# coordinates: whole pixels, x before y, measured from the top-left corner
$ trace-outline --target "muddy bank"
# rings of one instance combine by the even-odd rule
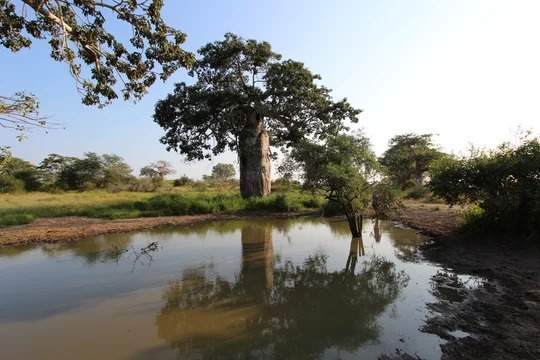
[[[456,239],[452,240],[447,238],[437,241],[422,250],[426,259],[438,263],[452,271],[439,273],[433,280],[433,291],[439,302],[429,305],[435,313],[428,321],[423,331],[434,333],[449,341],[442,347],[444,359],[540,359],[540,248],[536,245],[472,243]],[[478,284],[470,284],[459,280],[454,274],[472,274],[484,279]]]
[[[67,217],[38,219],[29,224],[0,229],[0,246],[25,245],[39,243],[53,243],[74,241],[94,236],[106,234],[138,231],[163,226],[183,225],[185,226],[207,221],[269,216],[274,217],[292,217],[311,214],[309,213],[281,213],[277,214],[271,213],[239,213],[237,214],[212,214],[141,218],[112,220],[78,217]]]
[[[437,334],[448,341],[442,347],[442,360],[484,359],[488,360],[511,359],[540,359],[540,245],[536,243],[520,243],[511,239],[483,240],[459,238],[456,232],[463,220],[459,209],[454,209],[443,206],[413,204],[392,216],[392,220],[399,221],[406,225],[430,236],[433,240],[421,248],[421,254],[427,260],[438,264],[446,270],[439,273],[432,279],[433,293],[439,301],[428,305],[433,314],[421,331]],[[397,350],[395,354],[383,354],[380,359],[406,360],[419,359],[415,354],[406,354]],[[473,275],[483,280],[471,283],[464,281],[457,275]]]
[[[406,201],[403,208],[396,212],[391,216],[391,220],[400,222],[406,226],[417,230],[420,232],[433,238],[438,238],[448,236],[456,231],[463,221],[462,210],[458,208],[452,208],[443,204],[427,204],[411,201]]]

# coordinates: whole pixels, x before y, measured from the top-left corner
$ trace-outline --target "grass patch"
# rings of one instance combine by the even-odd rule
[[[157,193],[143,193],[129,192],[109,193],[105,191],[71,192],[54,194],[46,193],[5,194],[0,196],[0,227],[29,223],[35,219],[48,217],[81,216],[96,218],[118,219],[144,217],[224,213],[233,213],[239,211],[295,212],[321,208],[325,203],[322,198],[296,189],[281,193],[276,193],[264,198],[242,199],[238,194],[237,189],[206,188],[203,193],[191,187],[180,187]]]

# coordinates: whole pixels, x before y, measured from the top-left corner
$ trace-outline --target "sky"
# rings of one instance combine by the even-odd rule
[[[383,152],[392,136],[405,133],[432,133],[443,151],[458,153],[464,152],[473,144],[478,147],[493,147],[504,141],[515,139],[519,129],[540,133],[540,20],[540,1],[454,0],[371,0],[257,0],[166,0],[162,15],[169,24],[187,33],[186,50],[194,51],[209,42],[221,39],[226,32],[233,32],[243,37],[269,41],[275,51],[288,58],[304,62],[311,71],[322,76],[321,84],[332,89],[335,99],[347,97],[352,105],[363,110],[358,125],[370,138],[377,155]],[[219,162],[236,162],[236,154],[227,153],[208,161],[186,163],[181,155],[167,151],[159,141],[164,131],[151,120],[155,103],[172,91],[175,82],[192,80],[181,69],[165,83],[157,82],[141,102],[136,103],[119,101],[103,109],[83,106],[66,66],[51,59],[47,42],[36,40],[30,49],[15,54],[0,48],[0,94],[5,95],[26,89],[40,98],[42,114],[63,125],[66,129],[49,131],[33,130],[23,142],[17,141],[14,131],[0,129],[0,144],[10,146],[14,155],[38,164],[49,152],[78,157],[86,152],[115,153],[123,157],[136,171],[156,159],[170,161],[180,175],[199,178]]]

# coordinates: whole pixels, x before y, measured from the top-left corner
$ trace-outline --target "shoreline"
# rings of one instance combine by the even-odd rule
[[[253,212],[248,213],[241,212],[233,214],[209,214],[156,217],[144,217],[125,219],[117,219],[113,220],[83,217],[76,217],[40,218],[29,224],[12,226],[0,229],[0,247],[33,245],[37,244],[70,242],[84,239],[95,236],[116,233],[127,233],[151,229],[164,226],[187,226],[210,221],[268,217],[296,217],[313,215],[313,212],[289,213]]]
[[[540,359],[540,246],[532,244],[526,245],[511,243],[466,241],[452,235],[463,221],[460,211],[443,205],[423,204],[409,204],[389,218],[428,236],[430,240],[421,247],[421,258],[438,265],[444,270],[433,279],[433,291],[437,299],[436,303],[426,304],[433,312],[422,331],[435,334],[448,342],[441,346],[443,360],[486,359]],[[28,224],[0,229],[0,246],[21,246],[33,244],[69,242],[99,235],[140,231],[165,226],[186,226],[211,221],[272,217],[288,218],[321,215],[317,212],[283,213],[259,212],[241,212],[232,214],[214,214],[140,218],[112,220],[78,217],[42,218]],[[483,279],[481,285],[470,287],[457,280],[452,274],[469,274]],[[417,359],[409,354],[382,355],[379,359]],[[454,336],[456,331],[461,331],[469,335],[462,337]],[[459,296],[447,297],[448,292]]]
[[[0,247],[7,246],[21,246],[33,244],[71,242],[95,236],[116,233],[126,233],[150,229],[163,226],[187,226],[207,221],[226,220],[267,217],[292,217],[320,215],[319,211],[291,212],[283,212],[279,213],[259,211],[243,212],[228,214],[209,214],[130,218],[112,220],[108,219],[73,216],[37,219],[28,224],[0,228]],[[389,220],[399,222],[428,236],[434,238],[448,235],[459,226],[459,211],[444,207],[437,206],[413,204],[405,207],[391,216]]]

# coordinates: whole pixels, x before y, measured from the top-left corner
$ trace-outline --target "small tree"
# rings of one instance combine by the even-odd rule
[[[219,163],[212,168],[212,176],[211,174],[212,179],[219,181],[227,181],[233,179],[236,174],[236,172],[233,164],[229,164]]]
[[[299,163],[303,170],[304,186],[309,189],[322,192],[327,199],[339,203],[345,212],[353,238],[361,236],[361,232],[363,216],[362,212],[371,202],[372,189],[377,179],[378,162],[367,138],[363,136],[338,135],[329,138],[322,144],[307,142],[293,151],[292,155]]]
[[[433,161],[441,157],[442,153],[437,149],[432,140],[433,134],[427,134],[419,135],[415,134],[396,135],[389,141],[389,149],[385,151],[380,159],[380,163],[386,168],[393,182],[403,190],[416,186],[418,187],[422,186],[430,165]]]
[[[330,96],[330,90],[317,84],[320,77],[312,73],[302,63],[290,60],[282,61],[280,55],[272,51],[270,43],[245,40],[229,32],[223,40],[208,44],[199,50],[200,57],[196,62],[190,74],[197,79],[193,85],[182,83],[176,84],[174,92],[156,104],[154,119],[167,132],[161,141],[167,146],[167,150],[174,150],[186,156],[188,160],[210,158],[229,149],[238,153],[240,172],[240,188],[242,197],[265,196],[270,193],[271,155],[270,145],[281,147],[291,147],[306,138],[323,138],[344,128],[343,121],[348,119],[356,123],[359,112],[344,99],[335,103]]]

